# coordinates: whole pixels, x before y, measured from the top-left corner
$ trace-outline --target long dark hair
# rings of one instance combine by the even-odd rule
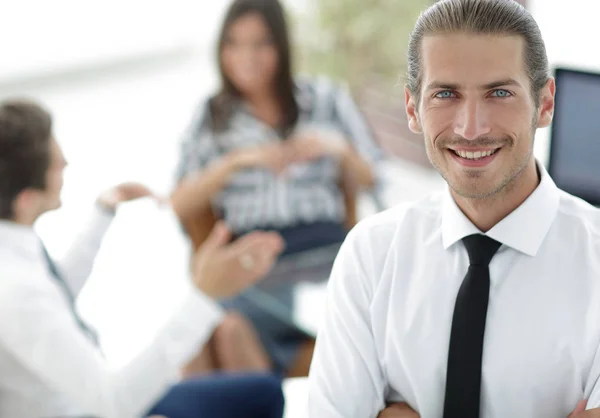
[[[297,121],[299,111],[295,96],[295,85],[292,73],[292,61],[288,31],[285,15],[283,8],[278,0],[235,0],[228,10],[221,30],[218,44],[217,57],[219,65],[221,80],[221,89],[210,101],[210,108],[213,130],[221,132],[227,129],[235,102],[241,98],[242,94],[235,87],[224,70],[221,58],[230,26],[238,19],[250,13],[257,13],[262,17],[272,36],[278,56],[278,68],[275,78],[276,97],[282,110],[283,118],[278,130],[284,133],[294,126]]]

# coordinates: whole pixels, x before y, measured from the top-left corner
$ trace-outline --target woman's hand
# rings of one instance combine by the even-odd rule
[[[301,162],[312,161],[324,157],[334,157],[343,159],[346,154],[350,150],[350,146],[344,137],[338,134],[330,133],[322,133],[314,131],[307,131],[296,135],[290,138],[286,141],[286,145],[290,150],[291,155],[294,162]]]
[[[268,169],[278,174],[285,170],[291,161],[292,150],[283,142],[276,142],[249,148],[247,148],[236,151],[233,157],[234,164],[238,169],[245,168],[263,168]]]

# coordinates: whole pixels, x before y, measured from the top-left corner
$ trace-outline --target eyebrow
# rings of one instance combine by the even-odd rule
[[[483,90],[487,90],[496,88],[504,86],[521,86],[521,84],[515,80],[508,78],[510,79],[505,79],[491,82],[480,86],[479,89]],[[461,87],[461,85],[453,83],[449,83],[441,82],[434,81],[427,86],[427,90],[441,89],[448,90],[459,90]]]

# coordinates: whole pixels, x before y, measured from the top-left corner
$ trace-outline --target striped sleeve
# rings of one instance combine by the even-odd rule
[[[346,137],[351,141],[355,148],[361,156],[375,167],[376,163],[381,160],[384,156],[383,152],[376,142],[372,131],[363,115],[347,90],[341,87],[335,87],[333,91],[334,99],[334,118],[339,125]]]
[[[178,182],[183,178],[189,174],[203,169],[212,160],[218,156],[218,151],[210,125],[210,116],[209,103],[207,99],[202,105],[200,105],[194,114],[190,123],[184,132],[180,141],[180,152],[176,172],[176,181]]]

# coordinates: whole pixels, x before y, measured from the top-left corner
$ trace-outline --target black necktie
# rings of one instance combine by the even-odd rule
[[[476,234],[464,238],[463,241],[469,255],[470,265],[457,295],[452,323],[449,349],[444,410],[443,418],[478,418],[480,410],[481,378],[483,347],[490,284],[489,263],[501,244],[487,236]]]
[[[46,258],[48,266],[48,270],[59,285],[69,301],[70,308],[75,319],[80,328],[90,339],[96,346],[99,346],[98,334],[89,326],[85,323],[78,313],[75,304],[75,299],[69,287],[59,272],[57,267],[51,258],[44,246],[42,246],[43,252]]]

